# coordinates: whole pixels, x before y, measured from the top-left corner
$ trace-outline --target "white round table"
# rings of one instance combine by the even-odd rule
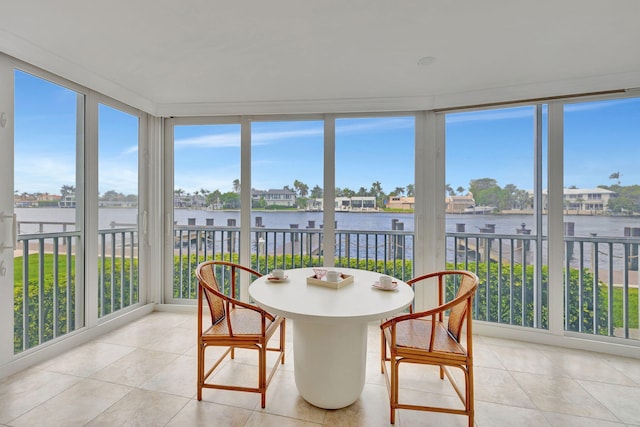
[[[385,318],[401,311],[412,303],[414,296],[413,290],[404,282],[397,280],[398,285],[395,290],[388,291],[376,289],[371,286],[381,277],[379,273],[354,269],[334,268],[342,273],[354,276],[354,282],[337,289],[307,283],[306,279],[314,274],[313,268],[286,270],[287,281],[275,283],[264,276],[254,281],[249,287],[249,294],[255,303],[270,312],[281,315],[293,321],[294,369],[296,386],[304,399],[315,406],[327,409],[336,409],[348,406],[357,400],[364,388],[366,362],[368,322]]]

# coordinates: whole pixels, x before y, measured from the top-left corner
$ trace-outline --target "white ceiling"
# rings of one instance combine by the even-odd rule
[[[640,87],[640,0],[305,0],[120,0],[98,1],[76,0],[0,0],[0,51],[157,115],[242,114],[399,110],[435,108],[617,89]],[[435,57],[435,61],[426,67],[417,64],[421,57]]]

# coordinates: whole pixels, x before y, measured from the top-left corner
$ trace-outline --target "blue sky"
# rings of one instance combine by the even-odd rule
[[[15,189],[19,192],[47,192],[57,194],[63,185],[75,185],[77,95],[72,91],[17,71],[16,76],[16,106]],[[534,108],[530,106],[448,114],[446,130],[447,182],[454,188],[468,188],[470,179],[495,178],[501,187],[511,183],[522,189],[531,189],[533,184],[533,156]],[[640,99],[569,104],[565,108],[565,186],[590,187],[615,183],[609,177],[612,172],[620,172],[622,185],[640,184],[640,173],[636,163],[640,153]],[[386,193],[413,183],[414,169],[414,119],[410,116],[336,119],[336,186],[357,191],[361,187],[368,189],[378,180]],[[260,189],[281,188],[298,180],[308,185],[310,191],[315,185],[323,186],[323,123],[319,121],[256,122],[252,122],[252,187]],[[240,125],[209,125],[205,126],[178,126],[175,132],[175,187],[191,192],[201,189],[231,191],[234,179],[240,179]],[[101,193],[112,190],[128,194],[137,194],[137,118],[107,106],[100,106],[99,188]],[[546,108],[543,120],[546,140]]]

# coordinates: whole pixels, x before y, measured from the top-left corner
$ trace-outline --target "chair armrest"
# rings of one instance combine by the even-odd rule
[[[273,321],[275,320],[275,316],[258,306],[238,300],[225,296],[224,298],[226,301],[227,305],[231,304],[255,311],[259,313],[264,317],[268,318],[269,320]]]
[[[464,300],[470,297],[470,296],[475,290],[474,288],[473,291],[467,292],[458,296],[452,300],[447,303],[431,309],[422,312],[410,313],[393,317],[387,320],[380,325],[380,329],[384,329],[399,322],[414,319],[425,317],[434,316],[449,309],[450,308],[460,303]]]

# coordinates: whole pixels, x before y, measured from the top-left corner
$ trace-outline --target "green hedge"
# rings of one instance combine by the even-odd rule
[[[28,324],[25,337],[23,333],[24,314],[23,267],[21,256],[14,259],[14,352],[18,353],[71,331],[82,325],[75,325],[75,302],[76,282],[74,257],[58,256],[56,281],[53,255],[45,254],[42,269],[44,281],[40,284],[39,254],[31,254],[28,260],[28,303],[26,320]],[[488,276],[486,263],[462,265],[447,264],[446,269],[465,269],[475,272],[480,277],[480,285],[474,300],[474,318],[495,323],[519,325],[534,327],[533,285],[534,269],[529,265],[523,273],[521,265],[514,265],[512,272],[507,265],[499,272],[499,264],[491,263]],[[608,314],[609,304],[606,285],[600,282],[596,297],[597,312],[594,308],[593,274],[588,271],[583,272],[581,289],[579,269],[571,269],[569,273],[568,330],[608,336]],[[100,312],[105,315],[139,302],[138,269],[137,261],[116,259],[113,265],[111,259],[106,259],[104,266],[106,272],[102,297],[97,301]],[[178,255],[174,259],[173,298],[195,299],[197,290],[195,268],[205,257],[192,255],[181,260]],[[412,262],[360,260],[353,258],[337,260],[337,266],[364,269],[393,275],[406,281],[412,277]],[[322,258],[286,255],[266,258],[253,255],[251,259],[251,268],[265,274],[275,268],[311,267],[322,264]],[[541,318],[538,327],[548,329],[548,282],[547,267],[542,267]],[[615,287],[613,294],[613,327],[619,328],[623,326],[623,289]],[[638,289],[628,289],[629,328],[638,328]],[[450,281],[447,285],[447,295],[450,299],[456,290],[456,284]],[[113,304],[111,300],[112,264],[114,269]],[[237,255],[227,255],[224,260],[238,262]],[[133,281],[129,280],[131,268],[134,268]],[[72,277],[67,277],[68,262]],[[58,322],[54,331],[54,316]],[[102,270],[99,263],[96,275]],[[124,283],[120,280],[124,269]]]
[[[24,331],[25,309],[25,298],[23,284],[23,257],[14,258],[14,355],[72,331],[84,324],[75,325],[77,280],[76,275],[75,256],[58,255],[57,265],[54,265],[54,256],[46,253],[43,258],[43,266],[39,264],[40,254],[31,254],[28,258],[27,304],[26,319],[29,327]],[[111,274],[106,274],[103,288],[103,298],[98,301],[98,306],[105,315],[130,305],[130,296],[133,292],[133,303],[137,303],[139,299],[138,272],[138,262],[134,259],[133,266],[134,270],[133,281],[130,280],[131,261],[127,259],[123,263],[121,259],[116,259],[114,265],[114,303],[112,308],[111,299]],[[110,272],[112,265],[111,259],[105,259],[105,271]],[[121,272],[124,268],[125,283],[123,287]],[[40,271],[44,280],[40,281]],[[67,271],[72,275],[67,278]],[[54,326],[54,318],[58,321]],[[101,267],[99,262],[98,273]]]

